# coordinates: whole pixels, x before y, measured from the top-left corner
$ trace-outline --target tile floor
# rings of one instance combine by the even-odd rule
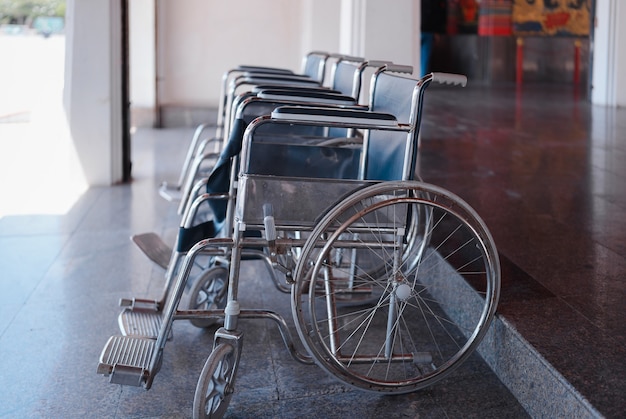
[[[603,416],[619,417],[626,408],[624,300],[626,263],[625,187],[626,111],[592,106],[566,86],[527,87],[519,91],[512,87],[439,89],[428,96],[422,146],[421,174],[424,180],[452,189],[476,208],[491,229],[503,259],[503,292],[499,311]],[[142,255],[129,240],[130,234],[154,231],[173,241],[178,220],[174,205],[161,199],[155,191],[162,179],[174,180],[192,129],[139,130],[133,138],[133,183],[87,190],[66,213],[47,215],[11,215],[0,218],[0,413],[0,417],[189,418],[196,380],[212,343],[212,334],[195,328],[183,320],[174,325],[175,340],[167,344],[163,367],[150,390],[112,385],[95,371],[100,352],[109,335],[117,333],[117,300],[122,297],[155,297],[160,292],[163,272]],[[409,396],[381,397],[346,388],[315,367],[301,365],[290,359],[273,324],[253,320],[241,322],[246,335],[240,375],[227,417],[389,417],[480,418],[524,417],[528,414],[480,358],[474,357],[444,382]],[[242,290],[242,297],[289,315],[289,300],[266,283],[259,266],[248,264],[251,286]],[[262,286],[266,293],[254,292]]]

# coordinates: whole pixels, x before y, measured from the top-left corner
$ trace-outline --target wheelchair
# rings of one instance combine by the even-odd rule
[[[203,160],[214,158],[221,150],[224,138],[228,136],[228,117],[232,104],[232,99],[241,84],[255,82],[274,86],[278,84],[283,86],[292,85],[305,86],[309,88],[322,88],[326,78],[329,61],[338,61],[345,58],[355,61],[355,57],[348,57],[338,54],[333,54],[323,51],[311,51],[303,57],[299,75],[290,69],[252,65],[240,65],[223,73],[220,88],[215,136],[204,139],[204,133],[214,124],[206,123],[198,125],[194,132],[185,157],[177,183],[163,182],[159,188],[159,194],[168,201],[176,201],[180,199],[187,179],[195,161],[209,150],[208,154]],[[333,66],[331,72],[335,71]]]
[[[236,96],[234,88],[229,94],[234,96],[229,106],[233,110],[228,112],[229,130],[227,148],[224,152],[201,155],[195,160],[189,172],[179,206],[179,211],[182,215],[180,227],[174,246],[170,247],[156,233],[143,233],[130,237],[148,257],[166,271],[165,275],[166,279],[163,296],[156,300],[122,299],[121,306],[137,308],[141,310],[151,308],[160,313],[168,289],[177,271],[179,262],[194,242],[205,236],[214,236],[217,230],[212,222],[205,224],[209,230],[194,226],[203,215],[194,201],[202,192],[212,194],[212,199],[223,199],[229,196],[228,179],[216,188],[216,179],[218,184],[224,177],[224,171],[230,159],[241,147],[241,138],[246,127],[255,117],[271,112],[275,107],[287,104],[298,104],[304,106],[337,106],[367,109],[358,103],[366,70],[379,68],[390,63],[379,61],[367,61],[361,58],[333,54],[335,61],[331,70],[332,87],[324,89],[281,84],[269,85],[251,83],[247,76],[237,87],[246,86],[252,90],[243,89]],[[144,325],[150,325],[151,332],[145,327],[141,327],[141,334],[156,335],[159,324],[158,320],[135,319],[137,315],[133,317],[121,318],[120,323],[123,333],[138,333],[138,322]],[[193,281],[189,282],[189,287],[193,287],[189,304],[194,306],[197,294],[207,292],[201,284],[208,282],[215,272],[205,273],[208,263],[196,262],[198,274],[201,279],[197,286],[192,285]],[[346,131],[335,129],[325,130],[307,128],[296,130],[288,127],[289,135],[337,135]],[[210,175],[202,178],[200,165],[208,156],[213,158]],[[275,283],[280,290],[286,290],[272,270],[271,272]],[[191,323],[198,325],[212,324],[212,322],[195,320]],[[220,167],[217,171],[213,170],[218,162]],[[257,254],[257,258],[263,258],[263,254]],[[396,66],[397,71],[404,67]],[[208,184],[209,177],[213,180]]]
[[[354,57],[337,54],[329,54],[326,61],[333,60],[332,67],[327,61],[323,68],[329,68],[329,87],[320,84],[318,80],[307,75],[279,74],[256,71],[235,72],[231,71],[227,72],[224,77],[229,76],[227,86],[222,86],[220,112],[223,128],[221,136],[215,137],[197,146],[192,160],[184,164],[185,175],[181,183],[181,192],[178,213],[182,215],[188,202],[189,196],[195,182],[209,175],[234,127],[235,120],[242,118],[237,116],[238,109],[243,102],[256,99],[277,100],[283,103],[296,102],[304,104],[330,104],[348,106],[354,106],[358,104],[364,72],[369,67],[379,67],[387,63],[379,61],[367,61],[360,57]],[[211,151],[205,152],[207,144],[216,143]],[[258,116],[248,111],[247,115]],[[246,123],[250,122],[251,118],[246,118]]]
[[[282,106],[252,121],[245,130],[241,151],[233,157],[232,173],[236,173],[227,198],[224,235],[200,239],[186,254],[165,303],[157,337],[129,335],[111,337],[102,351],[97,373],[110,376],[111,383],[140,386],[149,389],[161,366],[165,345],[171,335],[174,320],[221,318],[224,324],[215,332],[213,348],[198,379],[193,406],[194,418],[223,417],[233,396],[244,336],[237,326],[240,318],[261,318],[274,320],[291,355],[302,363],[313,363],[346,384],[366,391],[388,394],[402,394],[425,388],[444,378],[471,355],[485,335],[495,315],[500,291],[500,270],[496,246],[484,222],[469,205],[453,193],[416,179],[424,91],[433,82],[465,85],[465,77],[434,72],[418,80],[402,77],[380,68],[371,79],[371,111],[316,107]],[[305,353],[298,350],[284,318],[271,310],[243,307],[238,298],[241,264],[249,250],[266,253],[274,268],[283,271],[290,291],[293,320]],[[220,270],[225,308],[184,310],[179,307],[195,258],[208,254],[222,263],[210,269]],[[276,126],[306,126],[360,130],[365,134],[359,146],[324,141],[309,143],[290,136],[271,135]]]

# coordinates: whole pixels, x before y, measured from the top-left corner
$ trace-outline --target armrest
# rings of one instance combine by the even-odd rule
[[[269,100],[279,100],[299,102],[328,104],[345,105],[354,105],[356,102],[354,98],[350,96],[340,94],[316,91],[295,90],[269,89],[265,89],[258,93],[256,97]]]
[[[294,74],[292,70],[280,68],[262,66],[250,65],[241,65],[236,68],[237,71],[246,72],[255,72],[275,74]]]
[[[379,126],[398,127],[398,122],[394,115],[384,113],[361,110],[313,107],[283,106],[274,110],[271,115],[272,119],[279,120],[290,120],[313,121],[323,123],[332,123],[355,124],[362,126],[370,125],[375,126]]]
[[[290,80],[313,80],[308,76],[304,75],[292,74],[274,73],[260,72],[245,72],[239,76],[238,76],[237,80],[245,80],[251,78],[255,78],[260,77],[269,79]]]
[[[246,84],[250,84],[259,85],[263,84],[276,85],[284,85],[320,86],[319,82],[313,80],[309,78],[295,77],[268,77],[267,75],[259,76],[244,77],[236,81],[235,85]]]
[[[329,93],[342,94],[340,91],[321,86],[308,86],[276,85],[267,84],[265,85],[257,85],[252,88],[251,92],[255,94],[259,94],[265,90],[274,90],[278,89],[282,91],[293,91],[316,92]]]

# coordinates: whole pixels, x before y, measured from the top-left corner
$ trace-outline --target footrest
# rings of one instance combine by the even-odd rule
[[[163,182],[159,188],[159,193],[162,198],[169,202],[180,201],[182,194],[182,189],[178,186],[174,186],[170,185],[166,182]]]
[[[156,300],[152,299],[128,298],[120,298],[119,303],[120,307],[128,308],[134,310],[150,311],[155,312],[159,311],[160,302]]]
[[[155,347],[156,341],[152,339],[123,336],[112,336],[108,341],[101,354],[97,370],[97,373],[110,377],[110,382],[116,384],[140,386],[145,382],[149,374],[149,367],[153,351]]]
[[[134,310],[128,308],[123,310],[118,317],[118,322],[121,333],[125,336],[141,337],[155,339],[157,338],[162,323],[161,312]],[[171,330],[168,339],[172,339],[172,334]]]
[[[160,236],[155,233],[151,232],[149,233],[134,235],[130,238],[142,251],[148,258],[164,269],[167,269],[173,249],[167,245]]]

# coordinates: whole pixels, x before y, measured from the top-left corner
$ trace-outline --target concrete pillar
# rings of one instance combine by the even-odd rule
[[[341,41],[341,48],[343,52],[373,60],[385,60],[392,61],[397,64],[410,65],[414,66],[414,75],[419,75],[420,69],[420,1],[408,0],[395,0],[391,2],[386,0],[342,0]]]
[[[109,185],[122,181],[122,109],[121,50],[121,13],[119,1],[101,0],[68,0],[66,8],[66,48],[64,104],[70,134],[82,166],[86,181],[90,185]]]
[[[129,4],[129,21],[130,89],[130,98],[133,123],[137,126],[144,126],[149,127],[155,125],[156,97],[156,61],[155,0],[131,0]]]
[[[626,19],[626,3],[622,0],[596,0],[596,16],[593,49],[593,67],[591,99],[594,104],[610,106],[626,106],[626,29],[623,24]]]
[[[302,57],[309,52],[314,50],[321,51],[326,51],[332,53],[341,52],[339,41],[341,7],[339,2],[335,0],[303,0],[302,15],[302,48],[301,53]]]

